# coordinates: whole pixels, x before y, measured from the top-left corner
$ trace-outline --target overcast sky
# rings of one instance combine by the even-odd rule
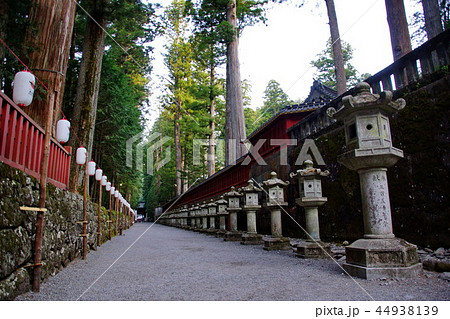
[[[308,94],[313,81],[315,69],[311,67],[310,62],[315,59],[317,54],[324,50],[327,40],[330,36],[325,1],[321,0],[309,0],[307,5],[300,8],[296,5],[299,1],[293,0],[286,4],[272,4],[267,14],[267,25],[261,24],[245,28],[240,40],[239,52],[241,65],[241,78],[249,80],[252,86],[252,107],[256,108],[261,106],[263,102],[263,93],[269,81],[273,79],[280,83],[282,88],[293,100],[304,99]],[[360,73],[376,73],[393,62],[391,47],[384,0],[335,0],[335,4],[341,38],[352,46],[354,50],[354,57],[352,63]],[[151,44],[155,47],[154,71],[152,75],[152,89],[155,93],[152,99],[152,112],[156,116],[156,112],[158,89],[163,86],[164,82],[160,77],[167,73],[162,62],[163,45],[164,40],[160,39]],[[415,0],[404,0],[408,19],[416,11],[420,9]],[[151,0],[148,2],[158,2],[164,5],[170,4],[172,0]]]

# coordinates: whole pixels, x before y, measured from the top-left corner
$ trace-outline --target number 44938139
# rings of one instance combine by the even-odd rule
[[[438,307],[434,306],[430,307],[431,306],[388,306],[384,307],[380,306],[374,311],[381,315],[390,315],[394,316],[399,315],[399,316],[408,315],[419,315],[417,316],[425,315],[423,316],[431,315],[433,316],[438,314]]]

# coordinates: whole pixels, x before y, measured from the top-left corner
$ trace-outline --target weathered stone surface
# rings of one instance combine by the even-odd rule
[[[6,229],[0,230],[0,279],[8,276],[27,261],[31,256],[32,240],[26,231],[22,226],[15,229]]]
[[[23,268],[20,268],[4,280],[0,281],[0,300],[13,300],[18,295],[26,292],[31,289],[31,278],[27,270]]]
[[[293,246],[294,248],[295,256],[301,258],[329,258],[332,254],[331,249],[329,244],[319,241],[315,242],[311,241],[303,241],[298,243]]]
[[[36,213],[20,211],[19,206],[37,206],[39,198],[39,183],[33,178],[0,162],[0,296],[0,300],[9,300],[29,289],[30,279],[27,271],[23,272],[19,269],[25,265],[33,263],[32,252],[34,246]],[[83,214],[82,196],[55,187],[50,184],[47,190],[46,207],[48,211],[44,215],[44,230],[42,252],[42,259],[43,265],[41,274],[43,279],[54,275],[73,260],[81,256],[82,240],[79,236],[82,232],[82,225],[76,222],[82,220]],[[88,248],[97,249],[97,204],[88,203]],[[109,214],[102,208],[102,242],[109,239],[108,222]],[[115,236],[115,229],[112,225],[112,235]]]
[[[289,250],[292,248],[290,244],[290,240],[289,238],[281,237],[269,237],[267,236],[263,238],[264,244],[264,245],[263,249],[268,251],[279,250]]]

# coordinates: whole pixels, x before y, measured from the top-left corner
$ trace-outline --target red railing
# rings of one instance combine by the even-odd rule
[[[44,130],[36,123],[19,107],[11,100],[0,91],[0,161],[20,170],[36,178],[40,178],[40,169],[44,145]],[[69,175],[71,151],[70,147],[62,147],[57,141],[52,138],[50,148],[48,175],[48,181],[59,188],[66,188],[69,181]]]

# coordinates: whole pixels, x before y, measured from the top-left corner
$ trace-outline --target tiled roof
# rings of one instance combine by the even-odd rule
[[[247,141],[254,136],[278,117],[283,114],[298,113],[315,110],[325,105],[337,97],[337,92],[334,90],[324,85],[320,82],[315,79],[311,88],[310,92],[304,103],[286,106],[282,109],[270,119],[264,123],[247,137]]]

